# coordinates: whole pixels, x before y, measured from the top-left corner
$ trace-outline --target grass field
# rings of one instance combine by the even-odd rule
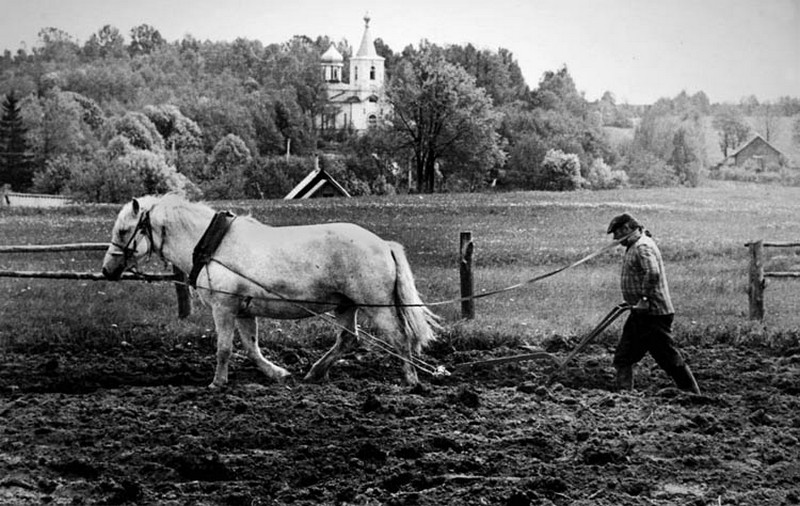
[[[476,245],[475,282],[477,293],[511,286],[574,261],[609,243],[605,229],[611,217],[625,211],[633,213],[651,230],[663,251],[676,310],[676,333],[679,339],[797,341],[800,329],[800,281],[769,279],[765,301],[768,316],[762,324],[747,319],[747,241],[800,241],[800,189],[723,183],[711,183],[697,189],[639,190],[563,193],[533,192],[502,194],[406,196],[304,201],[213,202],[213,207],[248,214],[273,225],[339,221],[355,222],[405,246],[424,299],[430,303],[459,297],[458,261],[459,233],[471,230]],[[209,312],[199,306],[188,320],[177,321],[174,290],[166,284],[87,282],[0,278],[0,346],[88,342],[102,346],[110,341],[134,342],[141,339],[173,339],[188,345],[214,336]],[[533,343],[554,335],[573,336],[585,332],[619,301],[618,272],[622,250],[618,248],[583,265],[534,284],[477,301],[475,321],[460,321],[460,304],[436,305],[435,310],[445,318],[448,338],[490,343],[504,340]],[[50,210],[0,209],[0,244],[56,244],[70,242],[107,242],[118,207],[104,205]],[[66,254],[2,254],[0,264],[2,269],[100,271],[101,253]],[[320,321],[288,322],[263,321],[262,334],[303,339],[335,332]],[[800,250],[769,250],[768,270],[800,270]],[[164,270],[158,261],[151,261],[150,271]],[[618,323],[608,334],[618,333]]]

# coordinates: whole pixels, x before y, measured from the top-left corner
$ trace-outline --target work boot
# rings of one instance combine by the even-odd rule
[[[698,385],[688,365],[684,363],[684,365],[673,368],[670,375],[679,389],[699,395],[701,393]]]
[[[619,390],[633,390],[634,386],[634,369],[632,364],[627,366],[620,366],[616,367],[616,385]]]

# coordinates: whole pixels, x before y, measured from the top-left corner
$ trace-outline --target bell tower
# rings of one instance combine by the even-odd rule
[[[384,82],[384,58],[378,55],[375,48],[369,25],[371,19],[367,13],[364,17],[365,26],[361,42],[355,56],[350,59],[350,83],[354,89],[368,91],[376,91],[383,88]]]

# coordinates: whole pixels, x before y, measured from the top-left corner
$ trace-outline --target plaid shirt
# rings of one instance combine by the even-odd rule
[[[644,296],[648,298],[650,308],[647,314],[658,315],[674,314],[674,310],[669,293],[666,276],[660,251],[652,238],[643,233],[637,241],[628,247],[624,256],[621,273],[621,288],[624,301],[635,306]]]

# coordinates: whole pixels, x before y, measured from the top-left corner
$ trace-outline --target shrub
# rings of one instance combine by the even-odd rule
[[[580,189],[586,185],[586,180],[581,176],[580,167],[580,162],[578,156],[574,154],[567,154],[559,150],[554,150],[550,149],[547,153],[542,163],[543,189],[553,191],[570,191]]]
[[[123,136],[129,141],[131,145],[138,149],[159,152],[163,152],[164,148],[164,141],[155,125],[145,114],[136,112],[130,112],[121,117],[114,119],[110,125],[110,137]]]
[[[623,170],[612,170],[602,159],[598,158],[593,161],[589,169],[587,179],[591,188],[597,190],[622,188],[628,186],[628,176]]]
[[[187,178],[176,171],[174,167],[167,164],[162,156],[145,150],[131,149],[108,161],[108,153],[90,161],[74,163],[70,170],[68,193],[77,199],[92,202],[120,203],[137,196],[175,191],[193,198],[199,194],[197,187]]]
[[[647,151],[639,150],[632,150],[623,161],[621,167],[627,174],[631,185],[639,187],[663,187],[674,186],[679,182],[672,168],[662,159]]]

